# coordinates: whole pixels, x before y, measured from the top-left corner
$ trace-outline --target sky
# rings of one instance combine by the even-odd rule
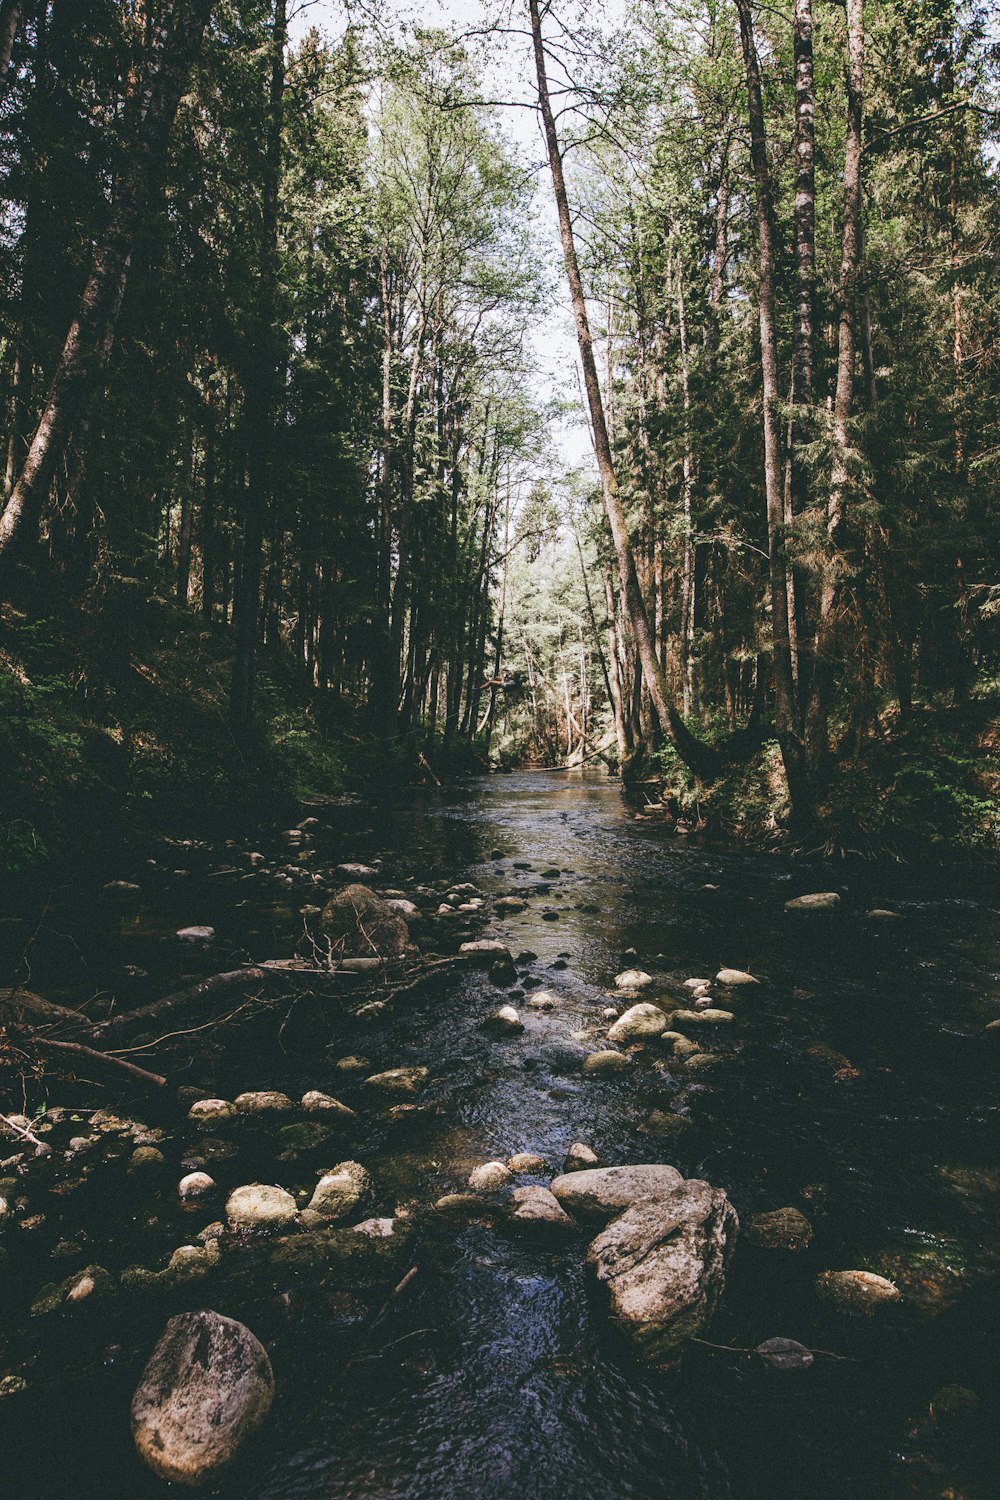
[[[494,40],[484,61],[487,98],[512,102],[500,112],[506,134],[523,156],[537,165],[537,207],[540,226],[549,239],[558,273],[552,305],[530,334],[536,394],[543,403],[555,396],[563,402],[575,402],[576,412],[550,423],[552,468],[558,470],[594,467],[590,437],[579,400],[578,355],[569,301],[562,273],[558,228],[540,125],[533,105],[534,97],[531,56],[527,40],[519,47],[515,38]],[[402,2],[392,7],[394,16],[429,29],[437,27],[464,32],[482,27],[488,14],[495,13],[501,0],[489,5],[472,0],[427,0],[415,11]],[[345,11],[339,0],[292,0],[289,31],[293,41],[313,27],[334,40],[344,31]]]

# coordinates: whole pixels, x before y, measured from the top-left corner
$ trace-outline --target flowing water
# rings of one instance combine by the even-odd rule
[[[333,1068],[342,1053],[363,1053],[374,1070],[419,1062],[432,1070],[426,1098],[440,1109],[394,1128],[369,1112],[347,1148],[377,1178],[381,1213],[402,1205],[418,1220],[414,1283],[361,1342],[334,1290],[323,1304],[272,1296],[257,1330],[271,1348],[280,1398],[252,1458],[220,1490],[227,1500],[419,1500],[745,1497],[984,1496],[997,1492],[991,1435],[1000,1433],[1000,1050],[983,1042],[982,1027],[1000,1013],[1000,900],[994,886],[960,873],[820,865],[691,845],[657,824],[635,820],[612,783],[596,777],[524,772],[343,814],[317,845],[317,862],[383,857],[383,887],[470,880],[486,895],[525,894],[528,910],[487,924],[520,957],[516,984],[501,990],[481,971],[451,975],[367,1024],[331,1016],[321,1043],[297,1044],[295,1014],[276,1036],[237,1031],[189,1081],[229,1096],[246,1088],[325,1089],[352,1104],[364,1095]],[[726,1189],[742,1217],[790,1205],[804,1210],[816,1232],[810,1249],[795,1255],[740,1246],[719,1314],[675,1370],[654,1373],[614,1333],[584,1270],[585,1236],[554,1246],[518,1240],[502,1222],[455,1223],[425,1211],[441,1194],[463,1188],[473,1165],[524,1150],[541,1154],[553,1176],[573,1141],[589,1143],[606,1163],[666,1161]],[[145,892],[142,920],[112,925],[84,892],[56,896],[30,984],[55,999],[118,989],[132,964],[135,1001],[164,992],[177,949],[165,936],[184,923],[212,922],[221,942],[258,960],[288,954],[301,931],[301,893],[281,898],[225,848],[176,846],[153,867],[136,866]],[[169,1493],[132,1454],[127,1405],[138,1368],[126,1337],[108,1350],[97,1335],[88,1372],[0,1405],[0,1494],[147,1500]],[[654,975],[653,997],[684,999],[683,980],[728,966],[752,971],[762,983],[732,994],[736,1023],[710,1044],[724,1059],[709,1073],[655,1065],[648,1054],[610,1079],[580,1076],[581,1052],[600,1040],[614,974],[635,963]],[[162,1256],[209,1220],[129,1204],[121,1178],[113,1193],[88,1199],[89,1256],[112,1269]],[[818,1303],[812,1284],[822,1269],[867,1268],[896,1278],[905,1310],[877,1324],[848,1324]],[[744,1351],[776,1335],[825,1351],[808,1372],[778,1376]],[[975,1391],[981,1404],[969,1423],[931,1430],[927,1401],[949,1382]],[[836,913],[795,917],[783,910],[789,896],[834,888],[843,897]],[[524,1034],[497,1040],[481,1024],[505,1000],[521,1006]],[[135,1349],[152,1346],[164,1314],[135,1314],[149,1326],[129,1329]],[[216,1173],[226,1188],[263,1163],[249,1154]],[[553,1011],[531,1011],[520,998],[541,984],[558,997]],[[648,1128],[653,1109],[685,1122],[668,1136]],[[457,943],[444,921],[433,931],[435,947]],[[286,1185],[315,1179],[315,1168],[296,1166]],[[898,912],[893,921],[866,920],[873,906]]]

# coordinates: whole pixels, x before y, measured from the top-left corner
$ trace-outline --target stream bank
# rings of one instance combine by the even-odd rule
[[[12,1494],[49,1491],[135,1500],[167,1493],[134,1455],[126,1421],[131,1392],[169,1311],[208,1304],[245,1320],[270,1351],[279,1397],[252,1459],[223,1483],[222,1493],[252,1497],[538,1495],[567,1500],[590,1493],[727,1496],[989,1494],[987,1459],[998,1408],[996,1057],[982,1029],[997,1016],[997,906],[992,893],[955,881],[946,895],[922,872],[827,868],[691,846],[630,817],[605,779],[532,773],[410,795],[396,806],[316,809],[317,829],[264,831],[244,844],[165,842],[119,875],[140,888],[136,911],[115,910],[96,888],[58,895],[31,950],[31,988],[65,1005],[110,992],[136,1005],[233,962],[289,956],[304,935],[302,911],[355,878],[399,892],[423,914],[412,930],[425,949],[446,953],[472,937],[495,936],[516,955],[513,973],[459,969],[376,1013],[326,998],[283,1004],[205,1035],[166,1099],[88,1083],[46,1135],[97,1134],[100,1159],[83,1194],[30,1185],[4,1236],[19,1265],[6,1290],[9,1354],[35,1349],[24,1392],[0,1403],[0,1420],[32,1435],[5,1478]],[[511,1185],[466,1220],[433,1209],[487,1162],[530,1152],[544,1163],[516,1181],[549,1183],[579,1142],[608,1164],[663,1162],[725,1189],[745,1224],[725,1294],[712,1325],[674,1371],[652,1371],[615,1332],[583,1265],[589,1234],[542,1246],[510,1233],[503,1207]],[[398,1260],[357,1277],[306,1266],[289,1280],[249,1265],[274,1249],[249,1245],[246,1271],[111,1303],[90,1323],[62,1309],[23,1322],[28,1291],[100,1263],[113,1277],[136,1265],[158,1269],[218,1219],[230,1190],[258,1179],[303,1195],[323,1171],[348,1158],[363,1164],[374,1188],[355,1220],[390,1217],[408,1225]],[[741,989],[712,984],[712,997],[735,1017],[686,1059],[652,1038],[634,1053],[607,1040],[612,1017],[627,1009],[613,978],[631,966],[651,976],[635,999],[674,1011],[692,1004],[685,982],[732,966],[761,981]],[[220,1131],[216,1197],[192,1208],[177,1201],[177,1183],[205,1146],[186,1116],[195,1094],[231,1099],[252,1090],[281,1090],[294,1110]],[[891,1278],[903,1299],[885,1320],[848,1319],[817,1296],[817,1277],[854,1267]],[[128,1168],[139,1143],[133,1130],[97,1132],[90,1113],[113,1095],[122,1114],[154,1134],[164,1169],[144,1181]],[[413,1109],[375,1108],[364,1078],[400,1067],[429,1070]],[[813,1238],[799,1249],[769,1249],[746,1230],[756,1215],[795,1207]],[[780,1377],[744,1352],[775,1336],[827,1351],[809,1370]],[[311,1142],[300,1099],[318,1089],[355,1112]],[[831,912],[786,913],[789,898],[833,888],[841,899]],[[505,1003],[517,1008],[524,1030],[500,1036],[482,1024]],[[584,1059],[610,1049],[627,1059],[615,1072],[583,1072]],[[974,1394],[978,1408],[955,1412],[940,1392],[949,1385]],[[178,944],[177,930],[213,926],[211,946]],[[396,1300],[390,1295],[412,1264],[419,1273]],[[24,935],[1,929],[14,960]]]

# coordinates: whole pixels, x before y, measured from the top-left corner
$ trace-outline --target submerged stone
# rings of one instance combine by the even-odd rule
[[[871,1317],[900,1302],[902,1297],[897,1286],[886,1278],[867,1271],[847,1270],[823,1272],[816,1280],[816,1291],[821,1300],[840,1312]]]

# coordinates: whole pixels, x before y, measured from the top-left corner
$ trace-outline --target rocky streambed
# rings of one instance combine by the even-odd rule
[[[60,1099],[38,1094],[32,1076],[12,1106],[2,1167],[5,1337],[0,1420],[22,1438],[7,1474],[11,1494],[43,1489],[135,1500],[193,1480],[241,1496],[588,1494],[699,1495],[987,1494],[1000,1387],[995,1360],[1000,1253],[995,1162],[995,907],[882,872],[831,873],[688,848],[630,820],[610,786],[525,776],[383,812],[321,810],[245,845],[175,844],[98,886],[33,945],[32,995],[87,1012],[107,1049],[167,1078],[164,1087],[63,1069]],[[161,998],[252,966],[255,982],[201,994],[165,1018]],[[114,1029],[146,1006],[148,1021]]]

